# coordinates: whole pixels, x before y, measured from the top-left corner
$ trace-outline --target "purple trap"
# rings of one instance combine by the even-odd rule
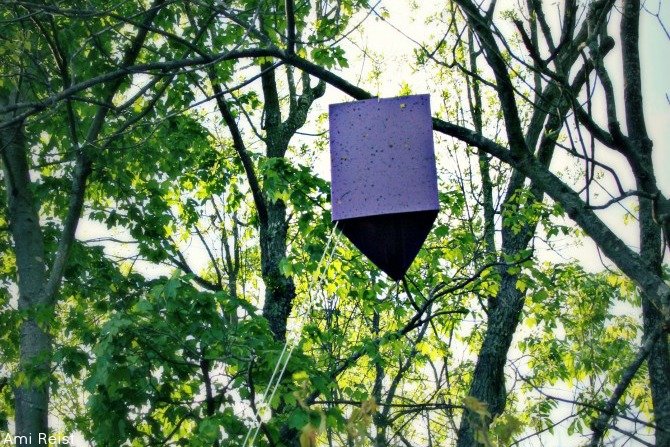
[[[430,230],[439,210],[435,161],[429,95],[416,95],[398,98],[377,99],[330,105],[331,172],[332,182],[332,218],[347,237],[373,262],[395,280],[401,279],[413,261]]]

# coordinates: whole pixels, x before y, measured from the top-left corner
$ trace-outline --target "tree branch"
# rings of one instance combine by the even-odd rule
[[[258,178],[254,164],[248,152],[235,118],[230,111],[226,102],[221,93],[221,87],[215,80],[211,80],[213,90],[216,96],[217,105],[222,116],[231,134],[233,141],[233,146],[241,161],[247,177],[259,218],[261,223],[267,224],[268,215],[266,202]]]
[[[295,8],[293,0],[285,0],[285,8],[287,27],[287,54],[294,54],[295,52],[296,29],[295,18]]]
[[[248,58],[277,56],[280,51],[274,48],[253,48],[247,49],[223,52],[210,56],[201,56],[190,58],[133,65],[125,67],[94,77],[73,85],[39,102],[18,103],[0,108],[0,115],[23,109],[29,109],[24,113],[17,115],[12,119],[0,123],[0,129],[8,127],[42,111],[80,92],[97,85],[122,78],[128,75],[142,73],[150,73],[154,71],[159,71],[164,75],[173,70],[178,70],[190,67],[204,68],[221,61]]]
[[[486,59],[495,76],[498,96],[506,127],[510,149],[516,156],[521,157],[529,152],[523,134],[515,97],[515,90],[508,73],[507,66],[497,45],[487,19],[481,16],[477,8],[471,0],[457,0],[457,4],[461,7],[482,45]]]
[[[89,146],[93,146],[101,131],[109,110],[107,107],[99,107],[90,127],[84,145],[77,152],[75,168],[69,199],[68,213],[65,220],[52,266],[49,273],[49,277],[44,290],[46,301],[53,302],[61,280],[68,256],[82,212],[87,179],[92,171],[92,161],[88,152]],[[145,29],[140,29],[125,53],[120,68],[131,66],[137,58],[149,32]],[[123,82],[123,77],[118,77],[113,79],[111,83],[106,89],[103,103],[112,103],[113,98]],[[155,0],[152,6],[147,12],[143,22],[148,25],[154,20],[165,0]]]
[[[591,425],[593,432],[589,446],[592,447],[598,447],[603,437],[612,417],[616,415],[616,406],[632,380],[636,373],[651,351],[655,344],[667,330],[669,328],[659,328],[647,338],[638,353],[635,359],[624,371],[621,379],[598,417]]]
[[[193,276],[193,280],[202,287],[208,290],[216,292],[223,290],[220,284],[216,284],[205,279],[200,276],[194,272],[188,264],[187,260],[181,252],[172,241],[173,245],[172,250],[174,251],[177,257],[167,253],[167,257],[172,261],[175,266],[183,271],[188,274]]]

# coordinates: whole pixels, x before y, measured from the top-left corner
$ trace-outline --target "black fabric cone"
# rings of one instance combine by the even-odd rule
[[[340,220],[338,226],[351,242],[378,267],[396,281],[402,278],[414,260],[431,229],[438,214],[437,210],[379,215]]]

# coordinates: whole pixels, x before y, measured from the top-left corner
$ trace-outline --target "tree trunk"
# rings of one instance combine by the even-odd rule
[[[654,422],[657,427],[655,434],[657,447],[670,447],[670,355],[667,331],[655,344],[650,353],[648,359],[649,378],[654,412]],[[663,317],[660,311],[647,296],[643,294],[643,321],[645,338],[663,325]]]
[[[484,340],[477,359],[470,389],[471,396],[486,404],[492,418],[502,413],[506,403],[506,395],[504,369],[507,361],[507,355],[523,309],[525,296],[516,286],[517,276],[508,273],[506,266],[498,270],[501,277],[500,288],[496,297],[488,299],[488,322]],[[490,176],[490,164],[487,155],[479,151],[479,163],[482,186],[484,221],[484,240],[488,257],[494,257],[496,252],[495,237],[495,212],[493,206],[493,188]],[[518,235],[503,227],[503,255],[514,256],[527,247],[535,231],[535,225],[528,224]],[[462,447],[476,446],[475,431],[479,429],[488,430],[488,421],[483,427],[474,427],[472,423],[477,416],[466,410],[463,414],[459,428],[457,446]],[[483,132],[482,117],[482,102],[478,79],[473,79],[469,98],[476,132]],[[508,205],[516,192],[524,187],[524,177],[515,171],[508,185],[509,189],[503,207]],[[475,73],[477,70],[477,56],[474,49],[474,38],[472,28],[468,29],[469,45],[470,67]],[[543,194],[538,191],[533,191],[537,200],[541,202]],[[536,87],[541,90],[541,84]]]
[[[271,330],[278,340],[285,340],[287,320],[291,311],[291,304],[295,295],[295,285],[292,278],[284,275],[280,268],[280,262],[286,257],[288,224],[286,220],[286,205],[280,200],[273,202],[267,200],[267,206],[268,216],[267,225],[262,225],[260,229],[261,259],[262,276],[265,284],[265,301],[263,309],[263,315],[268,321]]]
[[[262,277],[265,283],[265,301],[263,309],[263,316],[268,320],[270,328],[277,339],[286,340],[286,325],[291,309],[291,304],[295,295],[295,287],[293,279],[284,275],[280,268],[281,261],[286,257],[288,224],[286,213],[286,204],[281,200],[273,200],[264,188],[265,201],[267,212],[267,222],[261,222],[260,231]],[[287,150],[290,137],[286,134],[281,116],[281,110],[274,70],[270,70],[271,64],[262,64],[261,70],[266,70],[262,76],[262,85],[265,102],[264,106],[266,137],[266,155],[270,158],[283,158]]]
[[[517,276],[502,272],[500,290],[495,300],[495,307],[490,309],[485,337],[476,364],[470,389],[470,395],[482,402],[486,403],[490,414],[495,417],[503,412],[506,402],[505,376],[504,371],[510,346],[520,318],[524,303],[525,295],[516,288]],[[476,416],[465,410],[459,429],[457,447],[469,447],[478,445],[475,440],[475,429],[480,428],[488,431],[488,424],[483,427],[476,427],[471,423]],[[527,245],[527,241],[519,241],[518,246],[522,249]]]
[[[52,310],[43,290],[46,282],[45,254],[43,236],[39,223],[38,207],[31,190],[26,143],[21,122],[0,131],[0,142],[4,149],[3,164],[7,195],[10,230],[13,238],[18,276],[18,309],[24,316],[20,327],[18,384],[15,390],[15,423],[17,436],[25,436],[32,440],[30,445],[38,445],[40,433],[48,433],[49,376],[51,355],[51,337],[44,322],[50,321]]]
[[[624,76],[624,105],[627,129],[631,142],[631,150],[627,155],[637,181],[637,188],[651,195],[658,194],[652,159],[652,143],[646,130],[641,83],[642,79],[639,55],[639,16],[641,6],[639,0],[625,0],[623,4],[621,27],[622,57]],[[670,355],[667,331],[659,339],[653,347],[648,358],[648,365],[650,385],[654,411],[654,421],[658,428],[655,433],[657,446],[670,447]],[[647,269],[662,278],[663,247],[661,227],[653,219],[653,200],[640,197],[639,204],[640,251],[641,258]],[[662,303],[655,297],[648,293],[642,292],[643,326],[645,338],[659,329],[663,324]]]

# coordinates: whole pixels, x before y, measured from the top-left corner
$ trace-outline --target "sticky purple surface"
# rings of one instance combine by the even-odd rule
[[[332,217],[333,221],[365,216],[439,209],[436,172],[429,95],[415,95],[400,98],[376,99],[330,105],[331,190],[332,200]]]

